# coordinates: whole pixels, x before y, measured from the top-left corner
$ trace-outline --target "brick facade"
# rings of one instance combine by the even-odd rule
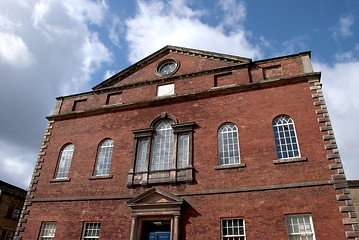
[[[285,215],[310,214],[313,224],[313,231],[317,240],[359,239],[359,231],[356,217],[323,97],[320,82],[320,74],[312,71],[309,52],[252,62],[250,59],[196,50],[167,46],[94,87],[93,91],[59,98],[53,115],[47,117],[49,121],[17,233],[17,239],[33,239],[38,238],[42,222],[57,222],[55,239],[79,239],[83,233],[84,222],[101,222],[100,239],[141,239],[145,221],[171,221],[171,239],[221,239],[221,218],[244,218],[246,239],[287,239]],[[162,116],[175,119],[174,131],[182,131],[191,124],[190,154],[191,164],[183,170],[173,166],[165,171],[136,173],[131,173],[136,157],[138,136],[145,137],[153,132],[151,123]],[[296,158],[277,159],[272,125],[273,119],[281,115],[289,115],[294,122],[301,156]],[[218,128],[225,123],[233,123],[238,129],[240,164],[219,166],[218,153]],[[107,176],[93,177],[97,152],[100,142],[109,137],[114,143],[110,170]],[[68,177],[64,179],[54,179],[61,149],[70,142],[75,147]],[[157,76],[155,70],[162,60],[175,57],[180,63],[178,70],[171,75]],[[174,95],[156,97],[157,85],[175,83]],[[141,177],[141,185],[128,184],[130,177]],[[181,182],[181,174],[192,175],[190,180]]]

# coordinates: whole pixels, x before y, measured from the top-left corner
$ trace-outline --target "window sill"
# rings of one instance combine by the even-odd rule
[[[104,179],[112,179],[113,177],[113,175],[99,175],[97,176],[93,176],[89,177],[89,180],[93,180]]]
[[[214,166],[214,169],[217,170],[233,169],[234,168],[242,168],[246,167],[246,164],[244,163],[239,163],[241,164],[236,164],[224,165]]]
[[[275,164],[284,164],[288,163],[303,162],[307,161],[307,158],[305,157],[296,157],[294,158],[281,159],[273,160],[274,165]]]
[[[50,179],[49,181],[50,183],[63,182],[68,182],[72,179],[70,178],[60,178],[56,179]]]

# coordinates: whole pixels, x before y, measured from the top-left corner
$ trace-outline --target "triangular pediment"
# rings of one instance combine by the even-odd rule
[[[130,207],[139,207],[143,206],[160,205],[182,205],[183,201],[183,199],[163,190],[157,188],[153,188],[131,199],[127,202]]]
[[[149,81],[160,78],[167,77],[171,77],[186,74],[193,72],[210,70],[211,69],[241,64],[247,64],[252,61],[251,59],[230,55],[212,52],[172,46],[167,46],[163,48],[134,64],[97,85],[92,90],[97,90],[106,88],[117,87],[134,84],[140,82]],[[156,73],[156,68],[160,62],[168,58],[170,58],[178,60],[179,67],[173,75],[167,76],[162,76]]]

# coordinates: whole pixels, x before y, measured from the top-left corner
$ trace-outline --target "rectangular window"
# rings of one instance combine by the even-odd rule
[[[244,219],[242,218],[230,218],[228,219],[222,219],[221,222],[221,230],[222,240],[245,240],[245,232]]]
[[[312,219],[310,214],[302,214],[298,215],[288,215],[285,217],[288,237],[289,240],[315,240],[314,232],[313,228]]]
[[[184,168],[188,166],[189,152],[189,135],[187,134],[180,134],[178,138],[178,168]]]
[[[6,216],[7,218],[11,218],[13,214],[14,208],[13,206],[9,206],[7,211]]]
[[[17,208],[16,208],[13,213],[13,218],[15,219],[19,219],[20,217],[21,209]]]
[[[54,239],[55,235],[56,227],[56,222],[43,222],[42,225],[39,240],[49,240]]]
[[[158,86],[157,89],[157,96],[163,96],[170,95],[174,94],[174,86],[175,86],[173,82],[172,84],[162,85]]]
[[[100,231],[100,227],[101,223],[99,222],[85,222],[84,227],[82,240],[95,240],[99,239]]]
[[[139,141],[138,146],[137,154],[136,165],[136,172],[140,172],[145,170],[145,166],[146,162],[147,154],[148,141],[147,139],[143,139]]]
[[[7,237],[6,235],[6,240],[13,240],[14,235],[14,231],[8,230]]]

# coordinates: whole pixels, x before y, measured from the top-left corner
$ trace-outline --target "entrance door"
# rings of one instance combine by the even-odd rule
[[[146,221],[142,223],[144,224],[143,231],[144,240],[170,240],[170,221],[158,221],[148,222]]]

